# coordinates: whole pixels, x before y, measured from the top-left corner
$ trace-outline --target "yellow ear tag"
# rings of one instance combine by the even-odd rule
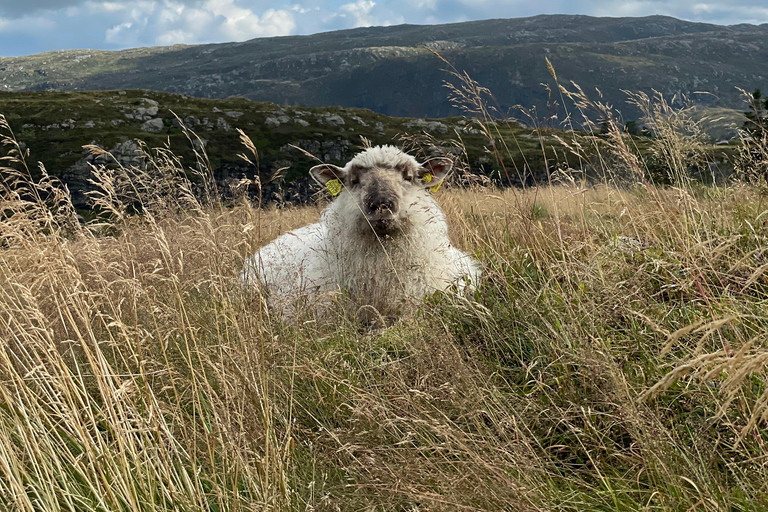
[[[426,184],[427,184],[433,181],[433,176],[429,173],[425,173],[422,177],[422,182]],[[441,183],[438,183],[437,185],[430,187],[431,192],[436,192],[439,188]]]
[[[336,196],[340,193],[342,189],[342,185],[339,179],[333,179],[328,181],[325,185],[328,192],[332,196]]]

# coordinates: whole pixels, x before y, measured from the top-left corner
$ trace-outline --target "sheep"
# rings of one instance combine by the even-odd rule
[[[481,276],[480,266],[474,259],[451,245],[445,216],[428,190],[440,184],[452,168],[453,162],[447,158],[433,158],[420,165],[415,158],[392,146],[369,147],[357,155],[342,168],[327,163],[310,168],[310,175],[337,197],[324,211],[319,222],[288,232],[262,248],[245,262],[241,277],[248,284],[267,289],[269,305],[291,316],[300,300],[312,302],[345,291],[360,311],[374,309],[378,318],[400,316],[407,311],[406,305],[416,303],[429,294],[455,286],[460,290],[472,290]]]

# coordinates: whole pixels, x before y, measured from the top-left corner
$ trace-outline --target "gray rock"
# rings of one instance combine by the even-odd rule
[[[156,118],[144,122],[141,126],[141,130],[153,133],[159,133],[163,130],[164,126],[163,120],[160,118]]]
[[[294,118],[293,122],[303,127],[306,127],[310,125],[310,123],[303,119],[295,118]]]
[[[133,113],[134,117],[138,119],[150,120],[158,114],[159,110],[159,104],[157,101],[147,98],[140,98],[141,103],[142,101],[142,106],[138,107]]]
[[[232,128],[227,121],[223,118],[219,117],[216,122],[216,126],[218,130],[227,131],[227,132],[232,130]]]
[[[424,131],[431,132],[438,132],[444,134],[448,133],[448,126],[440,122],[436,121],[426,121],[426,120],[418,118],[404,124],[404,126],[411,128],[418,128]]]
[[[283,146],[278,151],[289,153],[299,152],[298,148],[307,152],[317,157],[326,162],[332,162],[343,163],[348,160],[353,150],[353,143],[348,139],[338,139],[335,141],[326,141],[322,142],[314,139],[300,139],[292,144]]]
[[[337,114],[331,114],[327,113],[320,119],[321,123],[325,124],[330,126],[337,127],[345,125],[345,122],[343,118]]]
[[[89,120],[84,124],[84,128],[88,129],[93,128],[95,127],[95,123],[93,120]]]

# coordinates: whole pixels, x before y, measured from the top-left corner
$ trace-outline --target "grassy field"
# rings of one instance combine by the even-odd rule
[[[155,151],[147,171],[122,168],[95,173],[102,223],[79,224],[66,192],[45,176],[33,183],[12,140],[6,140],[16,171],[4,170],[0,260],[0,509],[12,511],[113,511],[412,510],[594,510],[755,511],[768,509],[768,392],[768,223],[765,187],[738,181],[726,187],[703,186],[685,174],[698,146],[672,122],[656,127],[655,152],[665,163],[671,187],[654,186],[646,165],[612,124],[608,128],[611,153],[600,153],[621,178],[589,182],[562,172],[544,186],[526,189],[442,188],[435,196],[448,216],[452,240],[483,263],[486,275],[472,300],[438,292],[393,326],[370,332],[340,307],[319,318],[286,321],[264,308],[260,297],[237,281],[244,258],[284,231],[316,220],[321,207],[257,209],[244,199],[222,206],[213,193],[201,198],[187,175],[168,151]],[[754,150],[743,165],[762,161]],[[583,148],[566,139],[577,158]]]

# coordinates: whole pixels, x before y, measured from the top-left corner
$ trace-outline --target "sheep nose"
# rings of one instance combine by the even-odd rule
[[[369,201],[367,205],[369,212],[374,215],[379,216],[391,215],[395,213],[396,205],[394,201],[390,199],[384,198],[378,198],[378,199]]]

